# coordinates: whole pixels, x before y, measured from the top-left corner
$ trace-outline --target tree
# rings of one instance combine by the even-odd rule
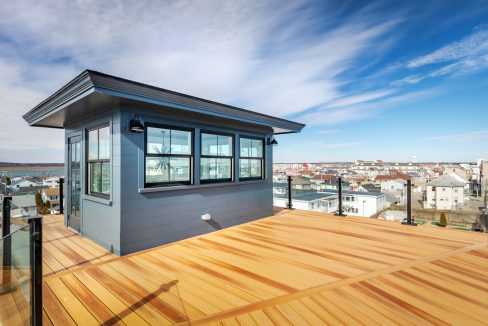
[[[11,179],[8,177],[6,177],[6,185],[9,186],[11,185]]]
[[[447,221],[446,216],[444,212],[442,212],[440,216],[440,221],[438,225],[442,227],[446,227],[447,225]]]
[[[49,209],[45,203],[43,202],[41,193],[40,192],[36,192],[35,195],[35,200],[37,208],[38,213],[41,214],[48,214],[50,213]]]

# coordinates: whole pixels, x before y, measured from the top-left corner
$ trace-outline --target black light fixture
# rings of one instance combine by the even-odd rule
[[[273,137],[271,137],[267,139],[267,145],[276,145],[278,144],[277,140]]]
[[[131,120],[129,122],[129,127],[130,131],[136,133],[140,133],[144,132],[144,127],[142,123],[140,122],[139,117],[136,113]]]

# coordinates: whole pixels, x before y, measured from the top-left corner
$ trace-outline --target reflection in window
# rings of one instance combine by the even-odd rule
[[[202,183],[208,182],[227,181],[232,181],[233,143],[233,137],[225,135],[206,133],[201,133],[201,148],[200,171],[200,179]]]
[[[106,197],[108,197],[110,193],[110,132],[108,124],[95,128],[87,130],[88,156],[88,163],[87,161],[88,169],[88,194]]]
[[[191,173],[192,159],[192,132],[188,130],[184,130],[169,128],[147,127],[146,132],[145,173],[145,185],[148,186],[178,184],[190,184],[192,177]]]
[[[263,147],[264,143],[263,139],[257,139],[240,137],[240,158],[239,162],[240,170],[240,179],[259,179],[263,178],[263,169],[264,163],[263,156]]]

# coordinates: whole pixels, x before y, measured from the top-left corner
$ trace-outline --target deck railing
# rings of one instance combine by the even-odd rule
[[[23,324],[42,325],[42,217],[29,215],[24,210],[13,203],[10,197],[4,197],[2,208],[2,231],[0,241],[0,255],[1,259],[0,274],[0,300],[2,307],[0,314],[8,314],[8,316],[1,316],[3,320],[21,321]]]

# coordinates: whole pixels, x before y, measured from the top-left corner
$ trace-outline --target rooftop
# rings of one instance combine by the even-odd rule
[[[429,186],[450,187],[464,187],[465,183],[460,181],[456,178],[448,174],[445,174],[435,179],[427,184]]]
[[[343,190],[343,194],[345,195],[349,195],[368,196],[374,196],[376,197],[385,195],[383,193],[375,191],[376,192],[360,191],[353,191]],[[319,192],[321,193],[329,193],[338,194],[338,190],[336,189],[324,189]]]
[[[302,193],[297,193],[293,194],[293,201],[310,201],[322,199],[332,197],[338,197],[334,194],[326,193],[308,192],[304,192]],[[289,198],[286,196],[278,196],[276,197]]]
[[[116,257],[63,226],[60,218],[46,217],[44,225],[44,325],[110,324],[197,325],[211,323],[258,325],[307,324],[455,324],[464,325],[483,324],[488,318],[486,299],[488,292],[487,263],[488,255],[488,235],[423,226],[411,227],[392,222],[354,217],[338,217],[318,212],[284,210],[275,216],[122,257]],[[0,296],[2,308],[15,309],[14,297]],[[9,325],[20,324],[14,313],[0,323]]]

